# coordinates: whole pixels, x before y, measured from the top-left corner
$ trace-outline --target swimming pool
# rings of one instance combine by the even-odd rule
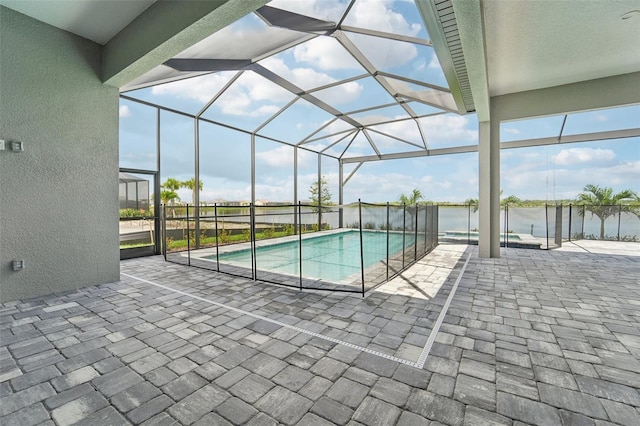
[[[342,232],[302,239],[302,271],[303,277],[338,282],[361,277],[360,235],[358,230],[350,230]],[[300,274],[300,249],[298,240],[294,240],[256,247],[256,269],[297,276]],[[387,258],[387,232],[362,231],[364,268],[367,268]],[[244,267],[251,268],[251,249],[250,248],[219,254],[219,262]],[[389,257],[402,252],[403,246],[403,232],[389,232]],[[407,233],[404,237],[404,247],[413,245],[414,235]],[[216,255],[206,257],[211,260],[216,260]]]

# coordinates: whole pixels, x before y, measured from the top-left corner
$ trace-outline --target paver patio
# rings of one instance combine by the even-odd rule
[[[160,257],[122,261],[121,281],[62,294],[0,305],[0,425],[66,424],[328,425],[332,424],[401,425],[640,424],[640,243],[604,243],[577,242],[555,252],[507,248],[499,259],[478,259],[475,246],[442,245],[412,268],[365,296],[300,291],[164,262]]]

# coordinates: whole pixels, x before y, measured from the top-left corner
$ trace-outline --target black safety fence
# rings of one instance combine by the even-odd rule
[[[387,204],[360,203],[337,206],[317,206],[301,204],[258,206],[162,206],[162,227],[163,255],[167,261],[297,288],[362,293],[396,276],[436,247],[438,243],[438,207],[433,205],[400,206]]]
[[[640,241],[640,206],[628,205],[600,205],[548,204],[543,206],[525,207],[506,205],[502,206],[500,212],[500,243],[502,247],[545,249],[561,248],[563,242],[585,239],[615,241]],[[478,209],[474,204],[439,206],[439,243],[456,243],[477,244],[479,232]]]

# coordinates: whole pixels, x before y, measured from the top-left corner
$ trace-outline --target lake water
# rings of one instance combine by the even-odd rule
[[[555,236],[555,206],[549,206],[547,216],[545,207],[513,207],[508,210],[508,230],[516,233],[531,234],[535,237],[544,238],[547,234],[547,222],[549,237]],[[478,230],[478,213],[471,211],[466,207],[440,206],[438,218],[440,232]],[[640,238],[640,218],[633,214],[623,212],[619,218],[617,214],[608,218],[605,223],[605,235],[609,238],[617,238],[619,225],[621,239]],[[572,210],[571,229],[572,236],[584,232],[585,236],[600,237],[600,219],[587,211],[583,218],[578,212],[579,208],[574,206]],[[266,224],[281,224],[294,223],[294,207],[256,207],[256,222]],[[386,228],[386,206],[363,205],[362,214],[363,226],[378,229]],[[401,207],[391,207],[389,223],[392,229],[404,226],[412,230],[415,216],[410,213],[403,215]],[[343,223],[345,227],[354,226],[359,223],[359,212],[357,206],[343,207]],[[322,222],[333,228],[339,227],[339,213],[337,207],[334,210],[322,213]],[[307,207],[303,207],[301,213],[301,223],[311,225],[318,222],[318,213]],[[237,208],[238,216],[227,216],[227,220],[249,222],[249,208]],[[564,205],[562,223],[564,239],[569,237],[569,207]],[[504,210],[501,210],[501,231],[505,228]]]

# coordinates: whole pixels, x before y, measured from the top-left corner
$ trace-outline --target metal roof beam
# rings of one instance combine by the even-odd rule
[[[320,137],[310,138],[312,136],[316,134],[327,126],[323,126],[323,127],[302,141],[297,144],[299,145],[303,145],[321,140],[326,139],[346,133],[351,134],[358,129],[352,128],[343,130],[330,134],[324,135]],[[336,121],[335,119],[329,122],[328,125]]]
[[[433,46],[431,41],[415,37],[397,34],[374,30],[342,25],[340,29],[344,31],[366,35],[376,37],[395,40],[403,42],[407,42],[417,44],[428,46]]]
[[[382,156],[381,155],[380,151],[378,149],[373,140],[366,129],[364,129],[363,132],[367,140],[378,157]]]
[[[406,144],[417,147],[422,149],[423,147],[422,146],[409,141],[389,134],[372,128],[367,128],[368,131],[374,132],[379,134]]]
[[[640,128],[632,128],[621,130],[589,133],[564,136],[560,138],[552,137],[505,142],[500,143],[500,149],[510,149],[552,145],[597,141],[602,140],[611,140],[640,137]],[[478,145],[469,145],[446,148],[442,148],[411,152],[402,153],[384,154],[380,156],[371,155],[346,158],[341,157],[342,164],[386,160],[422,157],[440,155],[445,155],[474,152],[478,152]]]
[[[342,184],[343,186],[346,185],[351,178],[358,170],[364,163],[365,162],[360,162],[355,168],[348,176],[344,181]]]
[[[289,91],[294,94],[308,101],[319,108],[336,117],[350,124],[355,127],[361,127],[362,125],[349,117],[343,116],[343,114],[339,111],[310,94],[300,88],[292,83],[264,67],[258,64],[252,64],[251,69],[256,73]]]
[[[350,130],[349,133],[343,136],[336,141],[332,143],[320,151],[318,152],[323,153],[334,146],[341,142],[349,136],[354,133],[358,131],[356,130]]]

